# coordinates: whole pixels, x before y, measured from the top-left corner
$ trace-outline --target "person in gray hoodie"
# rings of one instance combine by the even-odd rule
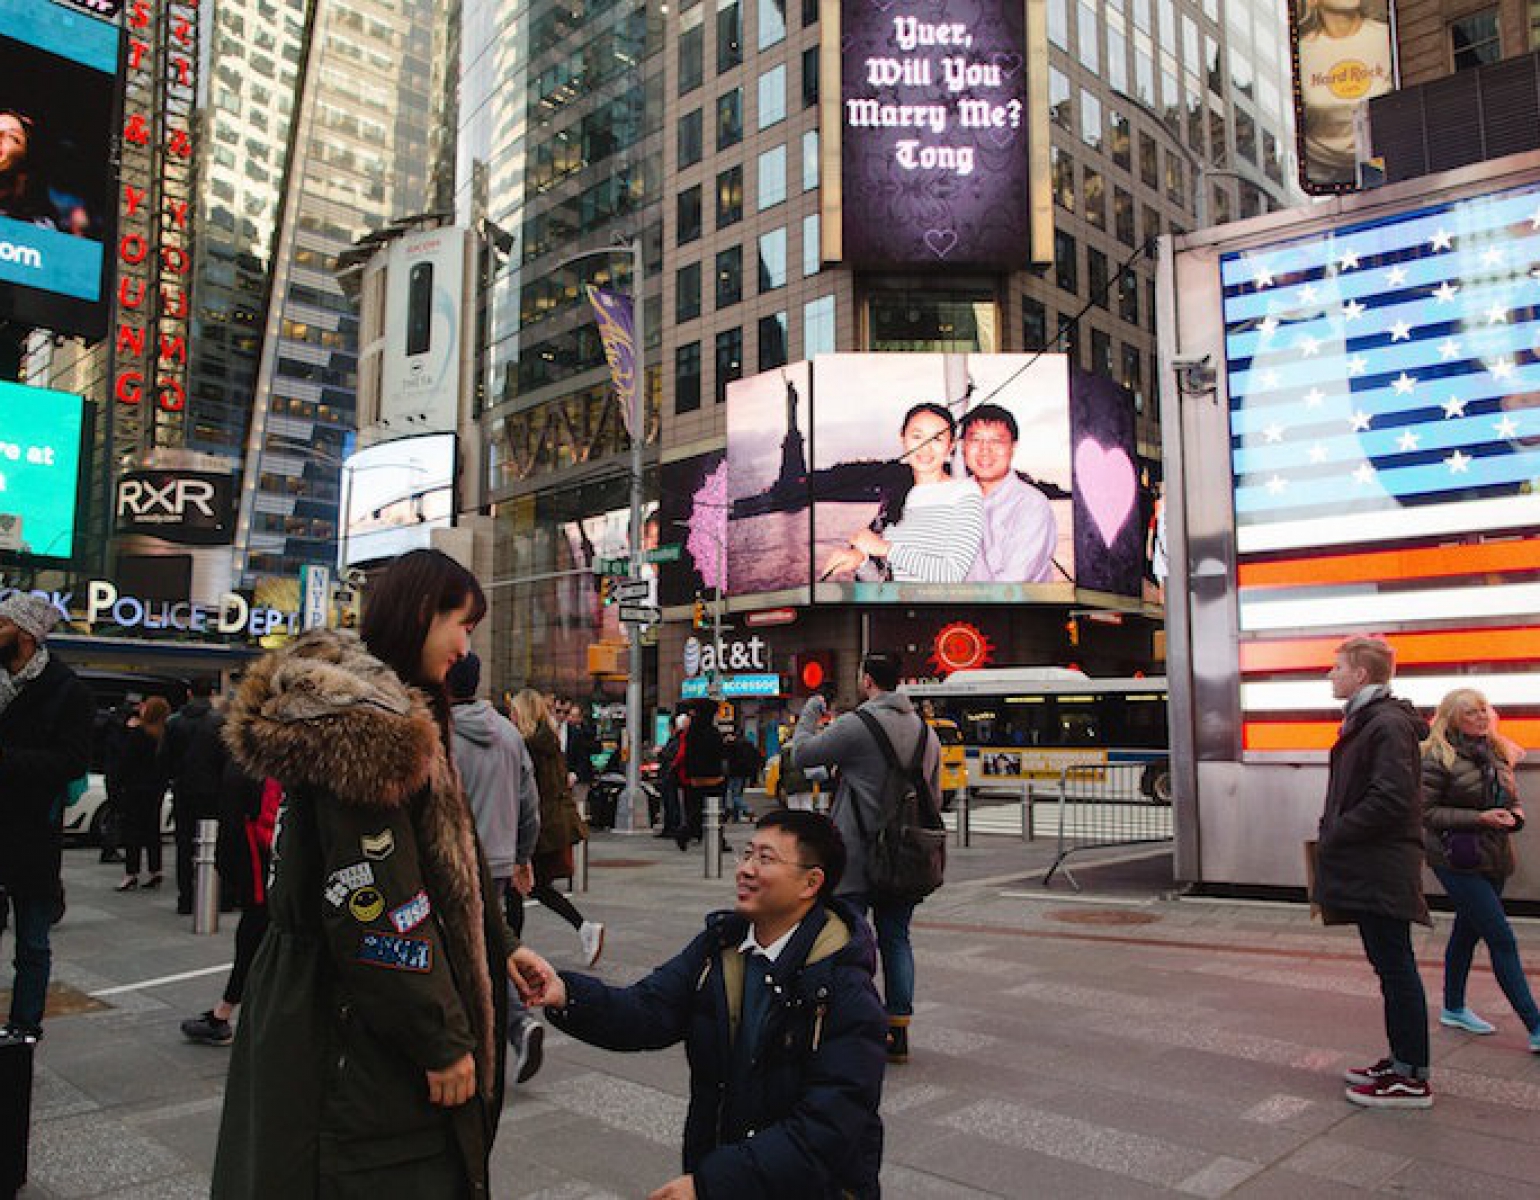
[[[886,821],[880,805],[888,769],[885,755],[870,731],[853,710],[822,729],[828,701],[816,694],[806,703],[783,762],[805,773],[810,768],[838,768],[839,780],[830,814],[845,843],[850,857],[836,894],[864,915],[870,908],[882,964],[885,1006],[888,1014],[888,1062],[901,1063],[908,1061],[908,1031],[913,1009],[915,975],[909,925],[915,905],[879,900],[870,894],[865,868],[871,837]],[[878,652],[862,658],[858,686],[864,701],[859,708],[877,719],[901,764],[913,760],[919,739],[925,739],[922,766],[933,796],[940,796],[940,742],[899,686],[900,666],[896,655]]]
[[[477,698],[482,674],[479,656],[469,653],[451,667],[444,681],[452,703],[453,758],[474,818],[495,891],[506,898],[510,928],[522,933],[523,898],[534,886],[531,860],[540,832],[539,797],[533,763],[519,730],[486,700]],[[525,1082],[539,1070],[543,1056],[543,1026],[529,1013],[514,989],[509,989],[509,1037],[517,1056],[516,1082]]]

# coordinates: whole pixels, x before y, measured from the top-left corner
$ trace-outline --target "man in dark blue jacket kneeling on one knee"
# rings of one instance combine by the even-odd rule
[[[554,1024],[585,1042],[616,1050],[660,1049],[685,1040],[691,1071],[691,1093],[683,1145],[684,1174],[653,1192],[649,1200],[878,1197],[883,1133],[878,1111],[885,1062],[887,1018],[874,986],[875,946],[866,922],[834,895],[847,857],[839,834],[828,817],[787,809],[761,818],[736,870],[736,909],[708,916],[705,929],[683,952],[631,987],[617,988],[580,974],[563,972],[542,997]]]

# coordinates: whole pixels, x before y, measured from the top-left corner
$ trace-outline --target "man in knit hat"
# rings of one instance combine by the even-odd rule
[[[86,773],[94,704],[87,688],[63,662],[49,653],[45,640],[61,614],[49,601],[28,593],[13,592],[0,599],[0,891],[5,894],[15,925],[14,981],[9,1019],[0,1032],[0,1039],[36,1040],[40,1036],[51,963],[49,935],[59,896],[62,843],[62,817],[68,784]],[[6,914],[0,909],[0,928]]]

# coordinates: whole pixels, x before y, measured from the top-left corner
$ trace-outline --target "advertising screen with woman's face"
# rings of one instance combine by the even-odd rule
[[[1125,594],[1137,594],[1142,529],[1132,443],[1132,398],[1113,384],[1075,375],[1063,354],[833,354],[730,384],[726,475],[728,590],[742,596],[810,589],[817,599],[866,601],[1065,602],[1080,586]]]

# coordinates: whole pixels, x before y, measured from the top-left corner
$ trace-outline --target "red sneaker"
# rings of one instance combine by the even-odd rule
[[[1429,1081],[1391,1074],[1372,1082],[1348,1087],[1345,1094],[1349,1101],[1360,1106],[1372,1108],[1430,1108],[1433,1103],[1433,1095]]]
[[[1372,1083],[1395,1074],[1392,1060],[1388,1058],[1383,1058],[1371,1066],[1347,1069],[1344,1073],[1344,1080],[1351,1085],[1359,1085]]]

